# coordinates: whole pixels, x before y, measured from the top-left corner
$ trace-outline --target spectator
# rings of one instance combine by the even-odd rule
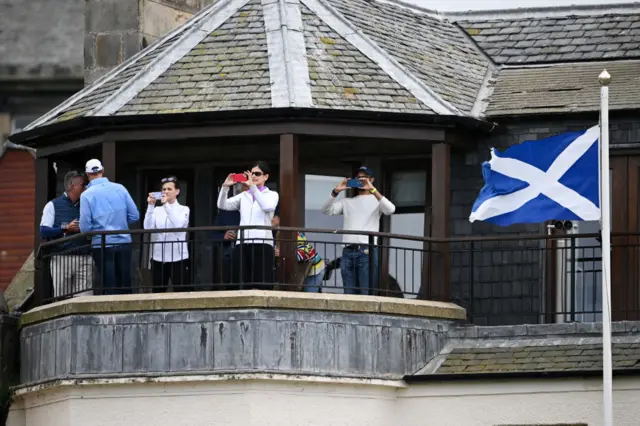
[[[129,224],[139,220],[139,213],[130,195],[124,186],[109,181],[103,174],[104,170],[100,161],[95,158],[86,162],[86,171],[89,181],[86,191],[81,195],[80,212],[80,232],[95,232],[121,230],[127,230]],[[131,292],[131,237],[129,233],[123,234],[111,234],[104,237],[105,247],[102,247],[103,235],[96,235],[92,237],[92,247],[93,257],[105,294],[125,294]]]
[[[368,166],[361,166],[358,171],[356,177],[362,184],[356,197],[337,201],[338,194],[347,189],[347,179],[345,179],[332,191],[330,199],[326,202],[323,208],[324,213],[330,215],[344,215],[344,231],[356,231],[379,232],[379,225],[382,214],[389,215],[395,213],[395,206],[373,186],[375,180],[373,172]],[[350,235],[346,234],[343,238],[344,246],[340,266],[345,294],[369,294],[371,290],[377,288],[378,280],[378,249],[374,246],[370,246],[368,236],[364,235]],[[374,276],[370,278],[370,250],[372,250]]]
[[[246,179],[242,184],[249,190],[228,199],[229,188],[234,184],[232,173],[227,177],[219,194],[217,205],[221,210],[240,211],[240,226],[270,226],[273,215],[279,199],[278,193],[270,190],[265,186],[269,176],[270,170],[267,162],[259,161],[254,163],[250,171],[244,172]],[[232,274],[231,281],[239,283],[242,288],[264,288],[272,286],[274,282],[274,246],[273,236],[270,230],[250,229],[244,231],[234,248],[232,254]]]
[[[308,292],[320,292],[325,271],[325,264],[323,259],[313,246],[308,241],[304,233],[297,232],[296,258],[298,265],[302,267],[303,285],[303,291]],[[275,215],[272,221],[272,226],[277,227],[280,225],[280,220],[279,215]],[[277,236],[275,252],[276,257],[280,257],[280,245]],[[297,277],[301,274],[294,272],[294,276]]]
[[[152,234],[152,260],[153,292],[166,292],[170,278],[174,290],[183,291],[191,291],[189,284],[189,253],[186,238],[186,232],[165,232]],[[143,224],[145,229],[156,229],[187,228],[189,224],[190,208],[180,204],[177,199],[180,193],[180,186],[176,177],[169,177],[162,179],[162,195],[161,200],[162,208],[155,208],[156,201],[154,193],[149,193],[147,210]]]
[[[92,282],[92,272],[93,266],[86,240],[79,238],[57,245],[52,248],[54,253],[51,258],[50,266],[53,284],[53,293],[55,298],[67,295],[82,295],[91,294]],[[85,187],[85,178],[75,171],[70,171],[64,177],[64,193],[46,204],[43,211],[40,227],[40,235],[43,240],[49,240],[61,238],[68,235],[80,232],[79,222],[80,212],[79,202]]]

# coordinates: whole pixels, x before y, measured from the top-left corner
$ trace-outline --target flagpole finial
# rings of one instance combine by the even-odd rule
[[[605,86],[609,85],[609,84],[611,80],[611,76],[607,71],[605,68],[599,76],[598,79],[601,85]]]

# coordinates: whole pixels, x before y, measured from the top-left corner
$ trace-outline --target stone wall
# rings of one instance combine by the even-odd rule
[[[85,84],[90,84],[94,81],[156,40],[185,22],[203,7],[210,4],[213,0],[87,0],[85,12],[85,40],[84,44]]]
[[[544,259],[544,243],[539,240],[526,241],[474,243],[473,249],[469,243],[457,243],[452,246],[452,282],[454,301],[467,308],[475,324],[518,324],[526,322],[538,323],[542,302]],[[537,140],[564,132],[581,130],[597,124],[597,117],[573,119],[541,119],[500,120],[500,126],[489,135],[480,139],[476,150],[469,152],[453,152],[452,159],[451,231],[454,237],[490,235],[512,235],[516,234],[543,235],[546,231],[545,225],[535,224],[500,227],[484,222],[470,223],[468,219],[473,203],[484,183],[480,164],[490,159],[490,147],[504,149],[512,145],[529,140]],[[611,120],[610,137],[612,150],[634,144],[640,144],[640,119],[614,116]],[[472,259],[474,266],[472,276],[470,265]]]

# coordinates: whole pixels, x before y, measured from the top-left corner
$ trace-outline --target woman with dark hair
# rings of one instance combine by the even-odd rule
[[[242,183],[248,190],[228,199],[229,188],[234,184],[233,173],[227,177],[219,194],[217,205],[219,209],[232,211],[237,209],[240,213],[240,226],[270,226],[279,198],[278,193],[266,187],[266,183],[269,178],[270,169],[267,163],[263,161],[258,161],[253,163],[250,171],[244,172],[246,180]],[[231,282],[240,284],[240,288],[266,288],[274,284],[275,276],[274,240],[271,230],[253,229],[243,230],[237,237],[237,241],[232,253],[232,271]]]
[[[189,280],[189,270],[188,265],[189,259],[188,246],[186,240],[186,232],[165,232],[152,234],[152,260],[153,292],[166,292],[170,278],[174,291],[190,291]],[[143,225],[145,229],[160,229],[187,228],[189,224],[190,208],[182,205],[176,200],[180,192],[180,184],[175,177],[162,178],[162,195],[158,201],[153,192],[147,198],[148,206]],[[156,208],[156,201],[161,202],[162,208]]]

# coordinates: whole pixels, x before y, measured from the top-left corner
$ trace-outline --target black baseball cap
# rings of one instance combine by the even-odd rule
[[[374,177],[374,175],[373,170],[369,167],[365,165],[363,165],[358,169],[358,172],[366,173],[365,174],[370,177]]]

